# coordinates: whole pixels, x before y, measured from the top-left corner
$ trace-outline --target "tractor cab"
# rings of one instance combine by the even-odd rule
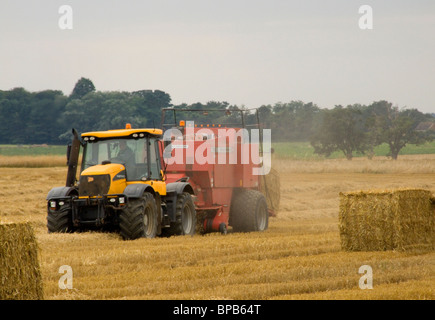
[[[95,196],[99,194],[107,194],[122,193],[127,185],[133,183],[151,183],[162,186],[159,189],[159,194],[165,195],[164,187],[162,166],[159,149],[159,141],[162,131],[157,129],[132,129],[127,125],[127,129],[83,133],[82,138],[84,146],[81,170],[79,184],[79,196]],[[96,179],[100,179],[101,183],[93,183]],[[104,181],[111,182],[110,186],[105,184]]]

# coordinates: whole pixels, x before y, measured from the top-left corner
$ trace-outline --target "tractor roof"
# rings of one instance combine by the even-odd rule
[[[159,136],[157,135],[162,135],[163,131],[160,129],[133,129],[129,128],[127,129],[108,130],[106,131],[98,131],[82,133],[81,136],[84,137],[108,138],[124,137],[133,136],[133,134],[139,134],[144,133]]]

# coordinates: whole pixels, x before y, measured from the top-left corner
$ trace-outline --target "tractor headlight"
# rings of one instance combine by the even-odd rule
[[[55,208],[56,210],[56,201],[50,201],[50,208],[54,210]]]
[[[119,204],[124,204],[125,202],[125,198],[123,197],[119,197]]]

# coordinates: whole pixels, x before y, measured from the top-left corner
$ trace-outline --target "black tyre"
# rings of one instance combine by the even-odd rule
[[[68,233],[73,232],[72,213],[72,209],[70,203],[65,203],[56,211],[52,211],[48,206],[47,211],[47,227],[49,233]]]
[[[148,193],[145,193],[142,198],[136,199],[130,199],[127,207],[120,212],[119,219],[120,234],[124,240],[132,240],[144,237],[147,238],[152,238],[156,237],[158,224],[157,217],[157,210],[155,200],[152,194]]]
[[[234,232],[240,232],[263,231],[268,228],[268,223],[269,217],[266,200],[263,194],[259,191],[247,189],[242,189],[234,192],[230,212],[230,222]]]
[[[172,223],[170,229],[168,230],[170,235],[189,235],[193,236],[196,231],[196,212],[193,200],[191,194],[186,192],[182,192],[184,193],[177,195],[176,210],[176,221]]]

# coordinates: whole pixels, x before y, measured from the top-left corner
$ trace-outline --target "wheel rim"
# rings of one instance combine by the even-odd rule
[[[191,232],[192,226],[192,211],[189,205],[186,205],[183,210],[182,225],[183,231],[185,234],[189,234]]]
[[[266,229],[267,219],[267,213],[268,215],[266,204],[265,206],[264,202],[260,202],[262,203],[259,205],[259,209],[257,213],[257,222],[258,230],[261,231],[265,230]]]
[[[143,220],[145,229],[145,234],[148,235],[152,232],[153,227],[152,222],[152,210],[150,207],[146,207],[145,209],[144,216]]]

